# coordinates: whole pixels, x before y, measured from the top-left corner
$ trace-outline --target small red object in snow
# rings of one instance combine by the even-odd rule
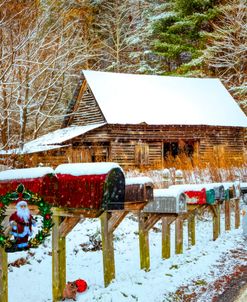
[[[81,279],[77,279],[75,282],[75,283],[77,287],[77,292],[84,292],[87,288],[88,287],[86,281]]]

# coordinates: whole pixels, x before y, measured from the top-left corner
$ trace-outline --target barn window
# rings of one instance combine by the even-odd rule
[[[187,142],[187,144],[186,142],[184,148],[184,152],[188,157],[192,157],[194,153],[195,147],[195,143],[191,142]]]
[[[149,162],[149,148],[148,144],[139,143],[139,144],[135,146],[135,163],[139,165],[147,165]]]
[[[174,158],[176,158],[179,154],[183,154],[182,153],[191,158],[192,158],[195,151],[195,141],[176,141],[172,142],[165,142],[164,145],[163,149],[164,159],[168,159],[170,156]]]
[[[168,156],[171,156],[175,158],[179,153],[179,149],[178,142],[168,142],[164,143],[164,158],[168,158]]]

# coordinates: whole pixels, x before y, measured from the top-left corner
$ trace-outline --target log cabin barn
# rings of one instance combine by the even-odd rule
[[[219,79],[207,78],[193,78],[147,75],[126,74],[85,70],[82,74],[69,105],[66,116],[60,129],[25,144],[22,153],[22,165],[29,167],[41,164],[54,167],[61,163],[110,161],[116,162],[125,168],[140,167],[151,168],[156,167],[167,167],[180,157],[180,163],[187,160],[193,165],[200,163],[206,164],[209,160],[220,166],[224,163],[228,165],[238,165],[244,162],[244,135],[247,125],[247,117],[223,85]]]

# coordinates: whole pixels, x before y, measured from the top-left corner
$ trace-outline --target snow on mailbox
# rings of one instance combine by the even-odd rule
[[[130,178],[126,178],[125,183],[125,202],[145,202],[152,201],[153,199],[153,189],[154,185],[152,179],[148,177],[132,177]]]
[[[36,168],[13,169],[0,172],[0,195],[4,195],[9,192],[15,191],[19,185],[23,185],[25,189],[44,197],[47,202],[53,202],[54,200],[55,193],[57,189],[57,180],[55,176],[55,173],[53,169],[49,167],[38,167]]]
[[[149,213],[182,213],[187,212],[186,196],[183,192],[183,189],[173,188],[174,189],[167,188],[169,189],[155,189],[154,192],[154,201],[150,202],[144,207],[143,211]]]
[[[168,188],[179,188],[183,191],[186,196],[187,205],[188,204],[206,204],[207,202],[207,198],[206,189],[204,185],[200,184],[185,184],[181,185],[173,185]],[[208,200],[210,200],[210,202],[214,202],[212,201],[213,195],[212,197],[212,192],[208,192]]]
[[[100,162],[98,163],[75,163],[59,165],[55,170],[58,180],[58,191],[59,197],[56,202],[56,206],[61,206],[69,208],[79,208],[89,210],[99,210],[97,209],[111,210],[124,209],[125,191],[125,179],[123,171],[118,164],[110,162]]]

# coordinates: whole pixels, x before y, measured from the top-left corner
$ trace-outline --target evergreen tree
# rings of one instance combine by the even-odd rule
[[[154,53],[157,54],[163,58],[163,72],[168,73],[186,73],[189,71],[194,70],[194,72],[200,68],[202,62],[201,58],[206,40],[205,33],[213,31],[212,21],[218,16],[217,1],[215,0],[174,0],[176,1],[170,0],[167,6],[166,14],[154,24],[153,36],[155,40],[153,46]]]

